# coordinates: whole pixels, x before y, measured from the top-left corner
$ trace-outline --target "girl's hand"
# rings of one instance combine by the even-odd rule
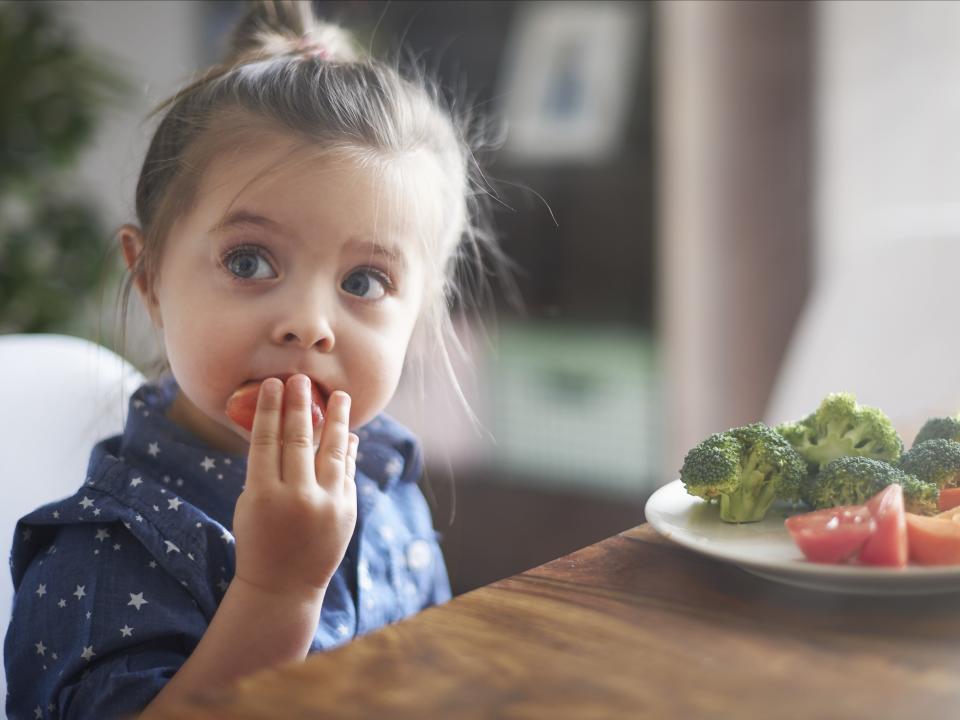
[[[321,600],[328,584],[343,557],[354,529],[357,514],[354,476],[358,437],[349,432],[350,396],[339,390],[330,396],[322,426],[319,450],[314,454],[310,380],[301,374],[290,377],[285,385],[277,378],[266,379],[261,385],[252,431],[245,488],[235,508],[236,571],[234,579],[263,592],[301,596],[308,601]]]

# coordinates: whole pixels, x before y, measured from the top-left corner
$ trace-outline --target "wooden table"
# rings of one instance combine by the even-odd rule
[[[935,720],[960,717],[960,595],[901,598],[859,597],[812,592],[776,584],[675,546],[645,524],[537,568],[477,590],[328,653],[311,656],[305,662],[250,676],[232,688],[180,709],[169,717],[181,720],[276,718],[584,718],[725,718],[878,718]]]

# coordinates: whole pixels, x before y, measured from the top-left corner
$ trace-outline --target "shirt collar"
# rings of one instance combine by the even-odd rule
[[[247,461],[245,456],[227,454],[213,449],[197,436],[170,420],[166,414],[177,394],[178,387],[173,377],[168,374],[154,384],[143,385],[131,396],[127,421],[121,443],[121,452],[126,462],[135,466],[146,466],[153,474],[152,481],[159,483],[170,492],[195,505],[226,527],[231,528],[234,505],[243,488]]]

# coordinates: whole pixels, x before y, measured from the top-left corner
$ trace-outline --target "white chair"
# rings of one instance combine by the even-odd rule
[[[120,432],[126,413],[127,397],[144,381],[139,372],[114,353],[89,341],[68,335],[0,335],[0,482],[4,483],[0,508],[0,552],[5,560],[9,558],[15,524],[18,518],[42,504],[70,495],[83,484],[90,452],[95,441]],[[0,623],[5,634],[11,611],[12,583],[8,567],[0,571]],[[0,660],[0,716],[6,695],[6,683]]]
[[[838,391],[852,391],[860,404],[878,407],[889,415],[908,448],[926,418],[960,413],[960,334],[955,325],[957,302],[957,278],[960,271],[960,230],[937,231],[898,232],[894,237],[881,238],[850,248],[828,267],[810,297],[787,352],[770,399],[765,419],[770,424],[803,417],[815,409],[825,394]]]

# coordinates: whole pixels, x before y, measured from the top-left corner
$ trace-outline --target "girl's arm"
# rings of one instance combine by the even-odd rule
[[[189,696],[223,686],[257,670],[305,658],[317,629],[324,593],[345,552],[356,522],[355,462],[358,438],[349,432],[350,397],[341,391],[331,394],[322,428],[319,451],[314,451],[309,378],[295,374],[285,385],[276,379],[265,380],[261,387],[253,428],[245,488],[238,501],[234,518],[237,566],[235,575],[210,625],[190,657],[145,710],[143,718]]]

